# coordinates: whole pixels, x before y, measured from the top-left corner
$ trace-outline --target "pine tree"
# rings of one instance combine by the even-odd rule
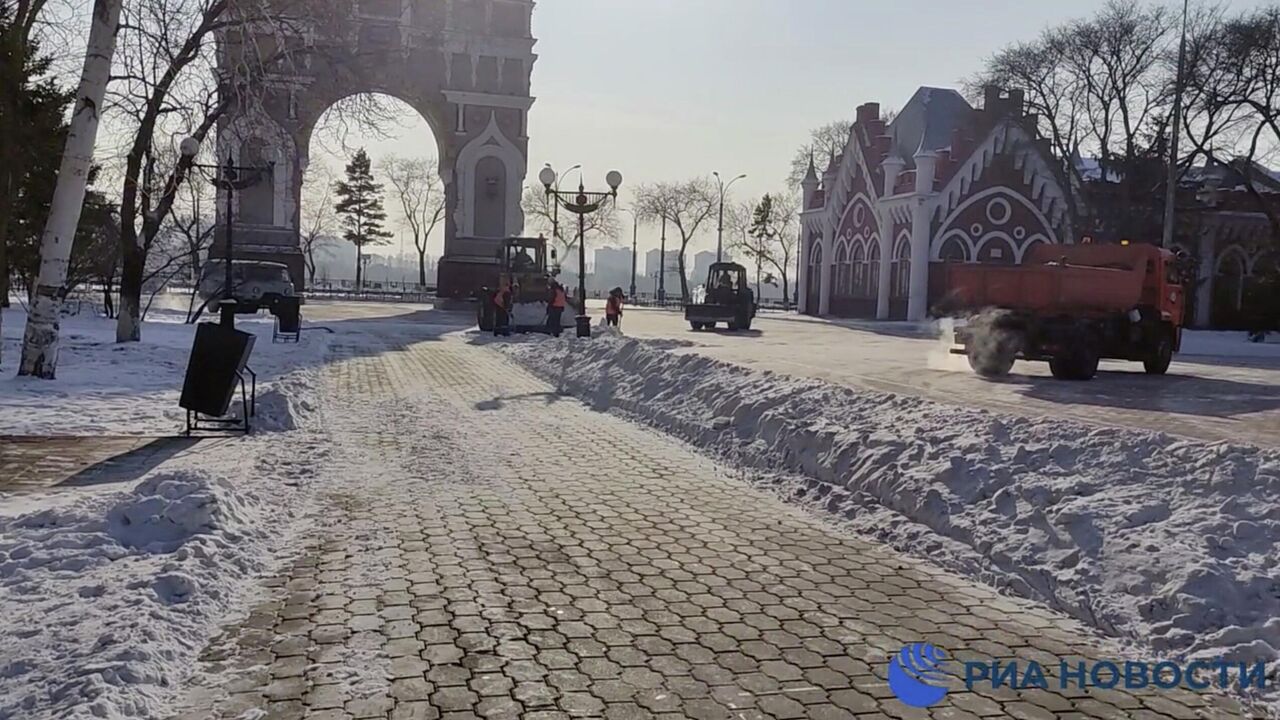
[[[344,230],[344,239],[357,247],[356,273],[356,289],[363,288],[363,266],[364,250],[365,246],[386,244],[393,234],[383,228],[388,216],[383,208],[382,185],[375,181],[372,172],[370,159],[366,151],[361,147],[346,167],[346,180],[335,183],[335,191],[339,199],[334,210],[342,219]]]

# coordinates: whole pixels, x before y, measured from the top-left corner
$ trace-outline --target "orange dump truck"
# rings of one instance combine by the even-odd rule
[[[982,376],[1007,376],[1016,360],[1047,361],[1056,379],[1089,380],[1096,375],[1100,358],[1142,362],[1148,374],[1165,374],[1180,345],[1185,303],[1181,264],[1175,254],[1152,245],[1082,245],[1036,245],[1021,266],[954,264],[945,267],[947,293],[939,308],[948,314],[968,319],[957,328],[953,353],[967,355],[972,368]]]

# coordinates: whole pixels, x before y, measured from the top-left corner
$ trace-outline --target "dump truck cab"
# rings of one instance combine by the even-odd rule
[[[745,266],[735,263],[715,263],[710,267],[705,287],[705,301],[686,306],[686,319],[694,331],[713,329],[720,323],[725,323],[730,331],[749,330],[757,312],[757,307],[754,293],[750,288]]]

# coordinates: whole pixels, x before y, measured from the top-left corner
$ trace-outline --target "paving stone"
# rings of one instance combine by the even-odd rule
[[[279,713],[420,720],[451,718],[757,718],[1044,718],[1074,713],[1099,718],[1238,718],[1232,707],[1201,695],[1110,691],[954,692],[932,713],[905,708],[885,682],[888,658],[908,642],[935,641],[954,654],[1110,659],[1118,650],[1068,619],[837,531],[666,438],[566,399],[467,335],[414,344],[404,338],[414,327],[390,324],[365,348],[336,342],[323,376],[331,426],[317,442],[328,466],[364,468],[369,453],[377,454],[381,476],[321,493],[315,526],[280,575],[263,581],[268,597],[241,623],[224,629],[226,640],[202,655],[229,671],[220,688],[237,690],[230,701],[192,716],[230,720],[255,707]],[[388,697],[346,695],[350,669],[373,653],[389,683]],[[583,437],[591,438],[591,472],[581,470]],[[380,419],[375,428],[358,422],[371,411]],[[268,672],[243,672],[259,664],[271,665]]]

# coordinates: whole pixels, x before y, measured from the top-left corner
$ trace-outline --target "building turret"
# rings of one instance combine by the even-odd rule
[[[806,174],[801,183],[803,194],[803,204],[805,210],[810,209],[812,201],[817,192],[820,182],[816,170],[812,153],[810,153],[809,163]]]

